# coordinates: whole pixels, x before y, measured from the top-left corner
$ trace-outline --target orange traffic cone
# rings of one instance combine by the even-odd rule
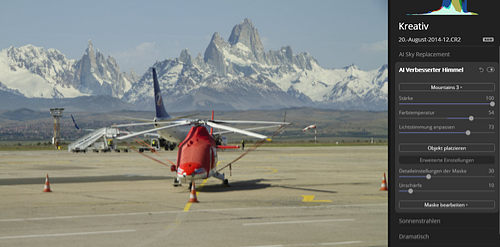
[[[193,180],[190,194],[190,198],[188,202],[193,203],[198,203],[199,201],[197,199],[196,191],[195,187],[195,183]]]
[[[48,174],[46,174],[46,178],[44,187],[43,192],[52,192],[50,188],[50,185],[49,178]]]
[[[383,191],[388,191],[387,184],[386,176],[385,171],[383,177],[383,178],[380,189],[378,190]]]

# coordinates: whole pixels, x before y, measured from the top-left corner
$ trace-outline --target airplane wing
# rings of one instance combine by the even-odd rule
[[[120,117],[123,119],[135,121],[147,122],[151,122],[151,119],[138,118],[123,116],[124,117]]]
[[[111,127],[118,128],[123,127],[140,126],[149,125],[153,125],[156,123],[149,120],[151,122],[143,123],[135,123],[123,124],[119,124],[111,125]]]
[[[113,127],[117,128],[124,127],[139,126],[154,125],[158,125],[171,124],[171,123],[181,119],[187,118],[198,114],[191,114],[189,115],[179,116],[174,118],[170,118],[165,120],[155,121],[151,121],[151,119],[144,121],[141,123],[135,123],[121,124],[117,124],[110,126]]]

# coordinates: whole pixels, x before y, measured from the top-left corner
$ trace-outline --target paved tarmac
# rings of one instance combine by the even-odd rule
[[[278,148],[264,146],[246,156],[233,166],[230,187],[223,187],[218,179],[211,178],[197,186],[199,203],[187,203],[189,196],[187,186],[172,187],[173,175],[168,168],[136,153],[84,153],[75,154],[62,151],[0,151],[0,246],[237,246],[387,246],[387,192],[379,192],[383,172],[387,170],[387,147],[382,146],[334,147],[300,147]],[[240,155],[242,151],[225,151],[218,154],[222,165]],[[163,151],[159,155],[148,154],[160,160],[169,159],[175,161],[176,153]],[[45,173],[50,175],[52,193],[42,193]]]

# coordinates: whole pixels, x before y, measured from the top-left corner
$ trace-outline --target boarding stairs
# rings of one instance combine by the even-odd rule
[[[81,151],[85,150],[96,142],[100,140],[102,140],[106,146],[106,143],[107,145],[106,138],[114,138],[119,134],[119,130],[115,128],[109,128],[105,127],[107,128],[101,128],[94,131],[86,135],[81,138],[70,144],[69,143],[68,150],[69,152],[76,151]]]

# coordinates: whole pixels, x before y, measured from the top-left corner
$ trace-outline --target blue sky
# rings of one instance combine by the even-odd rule
[[[387,62],[387,0],[225,0],[133,1],[121,0],[93,1],[17,0],[19,1],[2,1],[0,8],[0,49],[28,44],[50,48],[55,48],[63,52],[68,58],[79,59],[87,46],[87,41],[91,39],[95,47],[103,52],[116,58],[122,70],[127,71],[133,68],[139,75],[156,61],[179,56],[181,49],[188,48],[192,56],[203,53],[213,33],[218,31],[226,41],[233,27],[247,17],[251,20],[258,30],[266,50],[277,49],[285,45],[290,45],[295,53],[307,51],[313,55],[324,68],[339,68],[353,63],[364,69],[376,69]]]

